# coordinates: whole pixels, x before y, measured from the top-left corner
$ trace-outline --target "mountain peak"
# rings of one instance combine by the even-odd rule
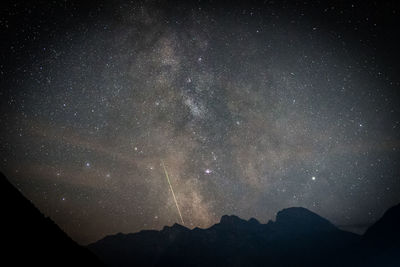
[[[220,224],[232,224],[241,223],[245,221],[237,216],[233,215],[224,215],[221,217]]]
[[[299,207],[293,207],[291,208],[287,208],[282,210],[277,213],[276,220],[276,224],[291,225],[295,225],[299,227],[303,228],[316,229],[314,228],[323,229],[329,229],[336,228],[332,223],[313,212],[305,208]]]
[[[392,207],[386,211],[382,217],[373,225],[368,229],[364,235],[364,239],[371,244],[382,247],[386,246],[390,246],[396,244],[400,244],[400,233],[399,229],[400,221],[400,204],[396,204],[398,205]]]
[[[283,209],[277,213],[277,220],[278,218],[278,217],[293,216],[311,216],[315,215],[318,216],[318,215],[307,209],[302,207],[289,207],[291,208],[287,208]]]
[[[171,226],[164,226],[163,231],[185,231],[190,230],[184,226],[177,223],[175,223]]]
[[[247,221],[251,224],[260,224],[260,223],[257,219],[253,218],[251,218]]]

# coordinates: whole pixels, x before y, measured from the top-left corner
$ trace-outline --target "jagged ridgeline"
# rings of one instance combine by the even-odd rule
[[[400,266],[400,237],[399,233],[400,217],[400,204],[388,210],[386,214],[362,236],[341,230],[327,220],[304,208],[289,208],[278,212],[275,221],[270,221],[266,224],[262,224],[253,218],[247,221],[235,216],[223,216],[219,223],[207,229],[196,228],[192,230],[178,224],[168,227],[164,227],[162,231],[148,230],[133,234],[120,234],[108,236],[88,247],[103,260],[112,266]]]
[[[276,220],[263,224],[253,218],[247,221],[235,216],[222,216],[220,222],[207,229],[196,228],[191,230],[181,225],[165,226],[161,231],[147,230],[132,234],[118,234],[106,237],[84,248],[73,241],[52,221],[41,214],[42,213],[0,174],[2,209],[4,217],[2,218],[3,230],[2,236],[3,248],[2,260],[13,266],[103,266],[104,262],[107,266],[400,266],[400,204],[391,208],[373,225],[362,236],[341,230],[324,218],[304,208],[298,207],[285,209],[277,213]]]

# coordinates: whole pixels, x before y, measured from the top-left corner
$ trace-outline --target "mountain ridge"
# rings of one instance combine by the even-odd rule
[[[300,207],[294,207],[283,209],[276,214],[275,222],[271,220],[264,224],[253,218],[246,220],[234,215],[223,215],[219,222],[205,229],[198,228],[190,229],[177,223],[159,230],[143,230],[137,233],[123,234],[123,233],[107,236],[85,247],[80,246],[67,236],[50,218],[46,217],[28,200],[0,173],[2,211],[7,215],[3,220],[6,228],[3,228],[2,241],[7,244],[3,259],[12,262],[16,265],[24,265],[37,263],[43,266],[67,266],[76,265],[103,266],[103,262],[110,266],[400,266],[400,204],[388,209],[380,219],[368,229],[363,236],[341,230],[326,219],[307,209]],[[10,200],[14,205],[8,205]]]
[[[283,209],[276,214],[275,221],[271,220],[264,224],[253,218],[246,220],[234,215],[223,215],[219,222],[205,229],[199,228],[190,229],[177,223],[170,226],[166,226],[161,230],[144,230],[134,234],[119,234],[106,237],[87,246],[91,250],[111,266],[251,266],[400,266],[400,243],[399,231],[395,226],[400,225],[400,204],[386,211],[381,219],[371,226],[364,236],[342,230],[324,218],[309,210],[301,207],[294,207]],[[387,225],[391,226],[390,230],[396,238],[388,251],[375,240],[379,235],[370,233],[383,232],[387,234]],[[120,246],[120,238],[124,238],[124,245]],[[386,237],[381,237],[379,242],[384,242]],[[109,253],[111,248],[114,253]]]
[[[161,230],[148,230],[126,235],[120,233],[116,235],[106,237],[87,246],[91,250],[111,266],[128,266],[132,265],[149,266],[222,266],[230,265],[235,266],[263,266],[267,263],[272,266],[292,265],[290,259],[278,261],[285,256],[282,251],[290,250],[297,261],[297,266],[316,266],[322,263],[329,251],[340,251],[347,257],[346,249],[357,243],[361,242],[361,236],[341,230],[317,214],[304,208],[295,207],[282,210],[277,213],[276,220],[263,224],[253,217],[246,221],[235,215],[225,215],[221,217],[220,222],[204,229],[199,228],[189,229],[177,223],[171,226],[166,226]],[[320,248],[319,255],[315,257],[306,252],[317,244]],[[293,244],[292,239],[296,239],[299,244]],[[294,251],[299,248],[300,254]],[[124,239],[123,245],[119,242]],[[114,253],[109,253],[111,248]],[[123,254],[125,258],[121,261]]]
[[[79,262],[86,265],[93,266],[103,266],[103,263],[85,247],[81,246],[76,243],[49,218],[44,216],[35,206],[32,202],[25,198],[21,192],[11,184],[5,176],[0,171],[0,199],[2,215],[2,225],[1,240],[5,248],[2,248],[2,258],[3,262],[9,262],[13,266],[26,266],[30,265],[47,266],[71,266]]]

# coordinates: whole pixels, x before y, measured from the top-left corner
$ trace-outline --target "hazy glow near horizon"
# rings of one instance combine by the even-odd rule
[[[341,9],[303,3],[298,6],[267,3],[263,6],[214,7],[184,4],[176,7],[150,1],[144,4],[116,2],[89,9],[55,5],[46,18],[40,15],[44,7],[30,7],[29,23],[20,23],[16,16],[27,15],[25,8],[10,14],[9,45],[2,56],[1,74],[6,77],[1,96],[1,169],[40,209],[80,243],[92,242],[108,234],[157,228],[184,221],[187,227],[207,227],[217,222],[223,214],[234,214],[246,219],[253,217],[263,222],[274,218],[277,211],[292,206],[303,206],[340,225],[353,225],[373,222],[390,206],[400,201],[400,187],[398,161],[400,148],[399,95],[399,82],[395,66],[386,64],[382,36],[378,19],[354,20],[351,6]],[[171,192],[165,179],[167,171],[171,185]],[[161,158],[168,169],[163,169]]]

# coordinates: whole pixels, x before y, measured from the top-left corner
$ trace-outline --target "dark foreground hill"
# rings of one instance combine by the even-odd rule
[[[207,229],[189,229],[177,224],[159,231],[149,230],[133,234],[119,234],[107,237],[88,246],[92,253],[86,248],[80,246],[73,241],[53,222],[44,216],[0,173],[2,219],[1,240],[3,245],[1,254],[2,262],[9,266],[101,266],[99,259],[111,266],[400,266],[400,204],[387,211],[381,219],[368,229],[363,236],[340,230],[327,220],[304,208],[289,208],[278,212],[275,221],[270,221],[266,224],[261,224],[255,219],[243,220],[235,216],[223,216],[220,222]]]
[[[379,220],[367,230],[363,237],[364,253],[363,257],[365,265],[376,266],[400,266],[400,203],[386,211],[382,218]]]
[[[80,246],[71,239],[51,220],[43,216],[37,208],[28,200],[8,181],[4,175],[0,173],[0,185],[1,221],[1,241],[2,245],[1,252],[1,258],[2,266],[103,266],[99,259],[85,247]]]
[[[201,229],[197,228],[190,230],[178,224],[165,228],[160,231],[148,230],[133,234],[119,234],[106,237],[88,247],[106,263],[112,266],[400,266],[399,226],[400,206],[396,206],[388,211],[381,220],[374,225],[362,236],[340,230],[327,220],[304,208],[289,208],[278,212],[275,222],[271,221],[263,225],[253,218],[247,221],[234,216],[223,216],[220,222],[207,229]]]

